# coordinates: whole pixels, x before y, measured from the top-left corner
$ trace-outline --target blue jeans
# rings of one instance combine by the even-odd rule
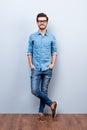
[[[47,95],[48,91],[48,87],[50,82],[50,80],[52,76],[52,70],[50,69],[44,71],[31,69],[31,92],[40,99],[40,101],[39,112],[43,113],[44,112],[45,104],[48,104],[46,105],[51,106],[53,102],[49,99]]]

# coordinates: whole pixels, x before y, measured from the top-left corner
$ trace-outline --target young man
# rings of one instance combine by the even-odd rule
[[[50,99],[49,99],[47,94],[48,92],[48,88],[52,75],[52,71],[55,65],[57,52],[55,37],[51,34],[48,33],[46,27],[47,29],[48,19],[47,15],[43,13],[39,13],[36,18],[36,21],[39,29],[38,32],[31,34],[29,38],[28,52],[27,52],[29,63],[31,70],[31,90],[34,95],[40,99],[39,112],[39,116],[40,120],[44,120],[44,112],[45,104],[49,106],[52,112],[52,118],[54,118],[56,113],[57,102]]]

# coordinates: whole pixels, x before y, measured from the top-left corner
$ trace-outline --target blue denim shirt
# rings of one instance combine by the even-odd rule
[[[47,31],[44,36],[38,31],[39,32],[34,33],[30,35],[29,40],[27,55],[30,55],[28,54],[32,55],[32,62],[36,68],[36,69],[40,70],[41,69],[43,71],[47,69],[48,67],[52,62],[52,55],[57,55],[56,41],[54,36],[53,35],[48,33]]]

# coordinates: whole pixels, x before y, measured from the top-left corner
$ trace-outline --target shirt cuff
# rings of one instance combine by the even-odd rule
[[[28,52],[27,55],[28,57],[28,55],[32,55],[32,53]]]
[[[57,55],[57,52],[55,52],[50,55]]]

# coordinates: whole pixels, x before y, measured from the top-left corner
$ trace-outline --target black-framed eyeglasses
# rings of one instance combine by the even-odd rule
[[[42,23],[43,22],[44,23],[48,21],[46,20],[39,20],[36,22]]]

